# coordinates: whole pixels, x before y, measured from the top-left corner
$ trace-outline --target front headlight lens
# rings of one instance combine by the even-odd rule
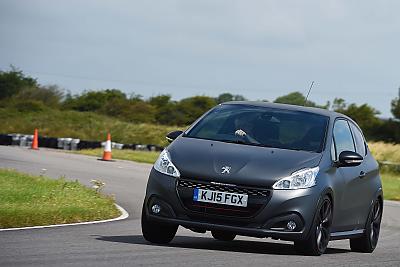
[[[166,149],[161,152],[159,157],[155,163],[154,166],[155,170],[159,171],[161,173],[171,176],[176,177],[180,177],[180,172],[172,162],[171,159],[169,152]]]
[[[273,185],[273,189],[302,189],[311,187],[315,185],[316,183],[316,177],[319,171],[319,167],[317,166],[318,167],[304,169],[294,172],[291,176],[283,178],[278,181]]]

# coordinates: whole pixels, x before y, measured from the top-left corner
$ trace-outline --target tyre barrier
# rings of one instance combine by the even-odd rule
[[[0,134],[0,145],[12,145],[13,140],[12,137],[13,136],[2,134]]]
[[[60,138],[39,136],[38,139],[39,143],[39,147],[67,150],[71,150],[94,149],[104,147],[105,142],[91,141],[69,138]],[[14,133],[12,134],[0,134],[0,145],[13,146],[30,147],[33,139],[33,135],[29,135]],[[146,151],[162,151],[164,148],[161,146],[149,144],[124,144],[120,143],[112,142],[112,148],[120,150],[121,149],[135,150]]]

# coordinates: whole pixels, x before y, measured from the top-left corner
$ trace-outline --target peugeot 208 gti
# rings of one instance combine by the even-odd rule
[[[216,240],[231,241],[238,235],[262,237],[294,241],[295,248],[302,254],[319,255],[324,253],[330,240],[341,239],[350,239],[351,250],[361,252],[372,252],[377,245],[382,215],[383,197],[378,165],[369,150],[361,130],[353,120],[341,114],[321,109],[278,104],[251,102],[229,102],[217,106],[206,113],[184,132],[178,131],[168,134],[167,138],[171,143],[160,155],[150,173],[142,213],[142,232],[145,239],[155,243],[169,243],[174,237],[179,225],[196,232],[204,233],[209,230]]]

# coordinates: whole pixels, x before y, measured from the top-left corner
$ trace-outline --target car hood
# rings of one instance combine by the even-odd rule
[[[278,179],[291,175],[294,172],[303,168],[314,167],[318,165],[322,157],[322,153],[317,153],[274,148],[254,146],[185,137],[179,137],[167,148],[170,153],[172,161],[181,173],[181,177],[195,179],[214,181],[224,183],[230,183],[234,184],[271,187]],[[230,167],[229,174],[226,170],[223,174],[223,167]]]

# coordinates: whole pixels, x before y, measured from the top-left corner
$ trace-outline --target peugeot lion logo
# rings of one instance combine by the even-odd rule
[[[231,167],[229,166],[223,166],[222,168],[222,172],[220,173],[225,174],[229,174],[231,169]]]

